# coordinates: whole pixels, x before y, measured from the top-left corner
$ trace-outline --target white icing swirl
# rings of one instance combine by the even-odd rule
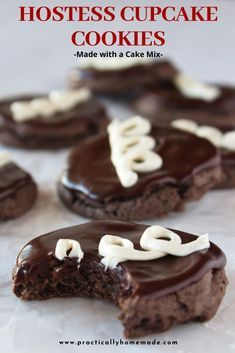
[[[91,96],[91,92],[86,88],[80,88],[82,89],[67,91],[54,91],[50,92],[48,98],[39,98],[33,99],[29,102],[21,101],[17,101],[11,104],[10,108],[13,115],[13,119],[17,122],[22,122],[33,119],[39,116],[50,119],[55,113],[60,112],[64,112],[69,110],[73,108],[78,104],[88,100]]]
[[[223,135],[221,146],[225,149],[232,151],[235,151],[235,131],[231,131],[226,133]]]
[[[212,102],[213,101],[219,97],[221,93],[221,90],[217,87],[213,85],[198,81],[182,73],[179,73],[174,80],[175,84],[180,92],[181,92],[181,94],[188,98],[201,99],[208,102]]]
[[[198,126],[194,121],[185,119],[178,119],[171,122],[171,124],[172,126],[181,130],[189,132],[195,134],[195,130],[196,131]]]
[[[12,158],[11,160],[11,156],[8,152],[2,151],[4,152],[0,152],[0,167],[1,167],[11,162]]]
[[[169,254],[176,256],[186,256],[196,251],[207,249],[210,245],[208,237],[208,234],[200,236],[195,240],[185,244],[183,244],[180,236],[174,232],[160,226],[151,226],[146,229],[142,235],[140,241],[140,245],[143,250],[135,250],[133,244],[130,240],[112,235],[105,235],[101,238],[98,249],[101,256],[103,256],[101,263],[105,265],[105,269],[110,268],[112,269],[116,267],[118,263],[130,260],[137,261],[145,261],[157,259],[165,256]],[[170,240],[160,239],[160,238],[166,238]]]
[[[222,132],[218,129],[214,127],[208,126],[198,126],[196,130],[196,135],[199,137],[204,138],[208,140],[214,145],[218,147],[222,146],[221,145],[222,137],[223,136]]]
[[[70,239],[59,239],[57,242],[55,250],[55,256],[60,260],[62,260],[66,257],[70,257],[71,258],[75,257],[78,258],[78,262],[80,262],[82,259],[84,255],[84,254],[78,241]]]
[[[163,162],[161,157],[152,150],[155,146],[155,141],[151,136],[144,136],[149,133],[151,129],[151,125],[149,121],[141,117],[137,116],[122,122],[117,120],[113,120],[108,127],[109,140],[111,149],[111,159],[121,183],[125,187],[132,187],[138,180],[138,176],[137,172],[142,173],[151,172],[160,168],[161,168]]]
[[[204,138],[208,140],[217,147],[226,149],[231,151],[235,151],[235,131],[233,131],[227,132],[223,134],[220,130],[214,127],[208,126],[200,126],[196,123],[190,120],[184,119],[180,119],[172,121],[171,125],[176,128],[192,133],[197,136]]]
[[[124,57],[126,58],[86,58],[86,60],[81,60],[79,65],[81,69],[93,68],[100,71],[110,71],[126,69],[130,68],[134,66],[141,65],[149,64],[153,62],[153,60],[146,57],[142,58],[128,58]]]

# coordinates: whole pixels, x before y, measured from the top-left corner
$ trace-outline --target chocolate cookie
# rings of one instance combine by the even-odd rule
[[[152,251],[138,251],[133,249],[141,250],[141,240],[144,234],[150,230],[147,226],[113,221],[96,221],[55,231],[36,238],[23,247],[17,259],[16,267],[13,272],[13,292],[20,298],[26,300],[40,300],[55,297],[62,297],[83,296],[91,298],[103,299],[117,304],[121,310],[120,318],[124,326],[124,333],[126,337],[136,337],[148,334],[167,330],[174,325],[192,320],[199,321],[205,321],[211,319],[215,314],[223,297],[227,283],[227,279],[224,270],[226,259],[222,251],[214,244],[210,242],[206,247],[192,249],[187,256],[181,256],[165,254],[150,261],[137,259],[134,261],[122,259],[115,267],[105,266],[101,254],[101,241],[107,238],[106,234],[112,234],[113,243],[115,248],[122,252],[126,243],[132,242],[134,247],[130,253],[144,253],[144,256]],[[163,228],[164,233],[174,232],[173,236],[181,240],[180,247],[199,240],[197,236],[180,231],[170,231]]]
[[[79,92],[77,101],[70,97],[70,92],[64,93],[53,93],[54,100],[51,101],[48,97],[35,95],[14,97],[0,101],[0,141],[5,144],[25,148],[50,149],[68,147],[77,144],[82,140],[101,131],[106,127],[109,120],[103,106],[92,97],[88,91],[81,95],[81,100],[79,100]]]
[[[166,127],[152,126],[151,136],[155,144],[154,152],[158,155],[150,154],[150,163],[156,156],[163,161],[156,170],[140,173],[138,181],[130,187],[124,187],[121,183],[117,173],[111,160],[111,152],[108,134],[104,133],[86,141],[72,151],[68,161],[68,166],[60,179],[58,187],[59,196],[65,205],[74,212],[90,218],[101,219],[138,220],[164,216],[173,211],[182,209],[186,201],[198,199],[214,186],[221,182],[222,174],[220,164],[220,156],[218,150],[206,140],[176,129]],[[141,160],[135,162],[141,165]]]
[[[215,86],[221,93],[214,99],[209,101],[204,99],[187,97],[183,95],[173,82],[167,86],[169,87],[161,88],[157,88],[147,91],[136,100],[134,104],[134,109],[154,122],[165,125],[170,125],[179,120],[190,120],[196,122],[201,127],[207,126],[216,128],[223,134],[234,131],[235,127],[235,89],[230,87],[220,86]],[[222,158],[222,166],[225,177],[223,183],[219,186],[224,188],[229,187],[235,187],[235,147],[231,147],[220,145],[216,147],[220,147]],[[202,135],[206,138],[206,134]]]
[[[4,153],[0,153],[0,220],[2,221],[15,218],[20,216],[29,210],[35,202],[37,193],[37,188],[35,183],[31,176],[12,161],[9,156]]]
[[[171,82],[172,78],[176,76],[177,70],[170,61],[149,61],[143,60],[136,61],[121,59],[99,59],[102,61],[97,60],[90,66],[72,69],[68,79],[70,87],[75,88],[84,86],[87,87],[96,93],[116,95],[130,94],[134,94],[151,85],[162,85]]]

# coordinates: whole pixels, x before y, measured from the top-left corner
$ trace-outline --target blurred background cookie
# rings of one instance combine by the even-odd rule
[[[68,81],[71,88],[75,88],[84,86],[96,93],[112,95],[131,95],[143,90],[145,88],[152,85],[161,85],[171,81],[178,71],[173,64],[168,60],[156,61],[144,59],[126,58],[118,59],[120,58],[95,58],[93,60],[86,59],[85,64],[73,69],[69,72]]]
[[[35,183],[30,174],[17,165],[11,158],[9,154],[5,152],[0,152],[0,221],[12,219],[20,216],[29,210],[33,205],[36,199],[37,193],[37,187]]]
[[[136,111],[156,123],[166,125],[172,125],[177,128],[191,132],[207,139],[220,149],[222,157],[222,165],[224,173],[224,180],[220,187],[226,188],[231,187],[235,187],[235,88],[228,86],[215,85],[209,84],[195,80],[181,73],[180,73],[169,83],[164,87],[156,87],[143,93],[140,97],[136,99],[133,105]]]
[[[67,147],[77,144],[82,140],[101,131],[107,126],[109,119],[103,105],[94,98],[89,89],[84,88],[74,91],[52,91],[46,96],[41,96],[35,95],[14,97],[0,101],[0,142],[4,144],[25,148],[51,149]]]

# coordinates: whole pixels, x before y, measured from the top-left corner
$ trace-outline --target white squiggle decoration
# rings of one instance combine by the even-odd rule
[[[213,85],[198,81],[182,73],[179,73],[174,80],[175,84],[180,92],[186,97],[190,98],[201,99],[208,102],[212,102],[213,101],[219,97],[221,93],[221,90],[217,87]]]
[[[174,232],[160,226],[151,226],[146,229],[140,239],[140,245],[143,250],[135,250],[133,244],[130,240],[112,235],[105,235],[101,238],[98,249],[100,255],[104,257],[100,262],[105,265],[105,269],[110,268],[112,269],[116,267],[118,263],[129,260],[138,261],[145,261],[157,259],[165,256],[169,254],[176,256],[186,256],[196,251],[203,250],[210,247],[209,239],[207,234],[197,237],[197,239],[188,243],[183,244],[180,236]],[[166,238],[170,240],[158,239],[160,238]]]
[[[79,262],[81,261],[84,255],[84,254],[78,241],[70,239],[59,239],[57,242],[55,250],[55,255],[59,260],[63,260],[66,257],[71,257],[69,258],[77,257]],[[68,252],[68,256],[67,254]]]
[[[12,158],[11,160],[11,155],[7,152],[3,151],[5,152],[0,152],[0,167],[1,167],[11,162]]]
[[[150,64],[154,61],[153,60],[145,57],[146,58],[86,58],[85,60],[81,60],[79,67],[82,69],[86,69],[93,68],[97,70],[104,71],[109,71],[127,69],[134,66],[139,65],[146,65]]]
[[[235,151],[235,131],[233,131],[227,132],[223,134],[220,130],[214,127],[208,126],[200,126],[196,123],[190,120],[184,119],[177,119],[179,120],[175,120],[171,123],[173,127],[189,132],[190,132],[200,137],[205,138],[208,140],[217,147],[226,149],[231,151]]]
[[[235,151],[235,131],[232,131],[228,132],[223,135],[222,146],[224,148],[228,150]]]
[[[80,88],[82,89],[67,91],[51,91],[48,98],[37,98],[27,102],[23,101],[17,101],[11,104],[10,108],[12,112],[14,120],[18,122],[22,122],[33,119],[38,116],[49,118],[57,112],[62,112],[70,110],[78,104],[87,100],[91,97],[91,92],[86,88]]]
[[[160,168],[163,162],[161,157],[152,150],[155,146],[155,140],[149,136],[145,136],[151,131],[151,125],[149,121],[139,116],[136,116],[123,122],[117,120],[113,120],[108,127],[109,140],[111,149],[111,160],[122,185],[127,188],[133,186],[138,180],[138,176],[137,172],[142,173],[151,172]]]

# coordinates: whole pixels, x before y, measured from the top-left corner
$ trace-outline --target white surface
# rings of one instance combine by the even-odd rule
[[[0,308],[0,340],[1,353],[16,352],[31,352],[33,346],[35,352],[76,352],[79,348],[70,346],[61,348],[58,343],[59,340],[69,340],[122,338],[122,327],[117,318],[119,310],[112,305],[93,300],[79,299],[53,299],[41,302],[22,302],[11,293],[11,273],[17,254],[21,247],[33,237],[55,229],[80,223],[87,221],[71,213],[62,206],[55,193],[55,183],[61,171],[67,152],[45,153],[36,152],[32,153],[12,151],[16,160],[20,160],[22,165],[31,172],[39,184],[40,192],[38,200],[34,208],[26,215],[16,220],[1,225],[0,247],[1,251],[1,274],[0,291],[1,295]],[[234,290],[235,286],[234,233],[234,220],[235,198],[234,191],[213,191],[200,201],[188,205],[186,212],[172,215],[166,219],[156,222],[157,224],[200,234],[208,232],[211,240],[223,248],[228,258],[227,272],[230,283],[225,297],[217,315],[205,325],[196,323],[192,323],[175,328],[166,333],[152,336],[160,339],[178,340],[178,347],[161,348],[163,352],[186,352],[196,353],[203,347],[207,347],[207,352],[232,352],[235,344],[234,327],[234,313],[235,309]],[[122,348],[114,348],[113,352],[137,352],[141,350],[131,346]],[[103,352],[102,347],[83,347],[82,352]],[[156,347],[145,347],[146,352],[158,352]]]
[[[68,151],[58,152],[25,152],[11,149],[14,159],[32,173],[39,185],[39,197],[35,206],[28,214],[16,220],[1,224],[0,243],[0,351],[4,353],[90,352],[104,352],[104,348],[97,346],[72,347],[59,345],[58,340],[73,340],[122,338],[122,327],[117,319],[118,309],[112,305],[95,300],[79,299],[56,299],[40,302],[22,302],[11,293],[11,272],[20,248],[33,237],[55,229],[80,223],[87,221],[78,217],[65,209],[56,196],[56,181],[62,170]],[[104,347],[110,352],[174,352],[181,353],[212,352],[227,353],[235,351],[235,301],[234,297],[235,281],[235,238],[234,229],[235,191],[212,191],[199,202],[190,204],[184,213],[174,214],[163,220],[153,223],[200,234],[209,233],[210,239],[222,247],[228,258],[227,273],[230,282],[223,302],[216,316],[208,324],[190,323],[173,329],[163,334],[151,336],[161,340],[178,340],[178,346],[142,347],[131,346],[123,347]],[[76,24],[20,24],[16,22],[18,0],[10,1],[0,0],[0,40],[1,48],[0,71],[0,94],[5,95],[28,91],[44,91],[63,88],[66,71],[77,63],[73,55],[74,49],[69,42],[69,36],[73,29],[92,26]],[[212,1],[220,5],[220,21],[215,24],[167,25],[168,45],[161,51],[174,57],[178,65],[194,76],[214,81],[235,82],[235,73],[234,66],[235,48],[230,44],[235,35],[235,29],[233,16],[235,5],[233,1]],[[111,113],[118,118],[129,115],[120,104],[111,106]],[[180,3],[188,5],[193,1],[185,0]],[[75,1],[63,1],[64,6]],[[87,4],[87,1],[80,1],[79,5]],[[157,5],[154,0],[147,3]],[[43,3],[53,4],[54,0]],[[39,2],[30,0],[30,4]],[[147,27],[153,29],[152,23]],[[205,2],[197,1],[197,5]],[[123,5],[130,2],[122,1]],[[179,1],[170,1],[175,4]],[[109,3],[104,0],[103,4]]]

